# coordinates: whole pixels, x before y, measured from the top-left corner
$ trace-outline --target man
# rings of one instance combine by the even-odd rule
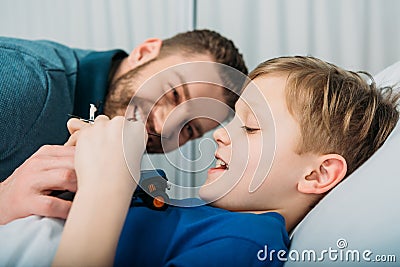
[[[87,118],[90,103],[97,105],[97,114],[104,114],[110,116],[123,115],[130,100],[145,81],[153,75],[174,65],[195,61],[205,61],[226,64],[246,74],[247,70],[242,57],[233,43],[215,32],[207,30],[196,30],[176,35],[163,41],[155,38],[147,40],[135,48],[129,55],[121,50],[97,52],[72,49],[56,43],[44,41],[32,41],[8,38],[0,38],[0,61],[2,65],[0,69],[0,130],[2,137],[0,141],[0,181],[6,180],[0,184],[0,225],[15,219],[33,214],[53,217],[66,218],[71,203],[48,195],[54,190],[63,190],[76,191],[76,180],[73,164],[74,147],[62,146],[68,137],[66,123],[69,114]],[[199,91],[194,84],[172,88],[159,98],[155,109],[148,116],[147,130],[160,136],[162,127],[170,112],[183,101],[195,98],[208,97],[225,102],[232,108],[237,98],[236,95],[210,85],[204,85]],[[215,122],[205,119],[194,119],[189,121],[182,119],[174,122],[175,128],[183,130],[179,132],[179,145],[200,136],[205,132],[217,126]],[[148,139],[147,152],[163,152],[160,138],[153,135]],[[147,88],[142,94],[151,94],[152,88]],[[236,93],[241,89],[238,84]],[[157,84],[161,87],[166,84]]]

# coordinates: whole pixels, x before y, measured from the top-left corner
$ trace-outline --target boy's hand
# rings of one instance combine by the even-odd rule
[[[78,180],[78,190],[85,188],[89,190],[95,190],[102,185],[105,188],[131,186],[134,184],[129,170],[133,172],[132,175],[138,177],[140,170],[140,163],[147,139],[147,135],[145,129],[144,124],[140,122],[131,122],[120,116],[116,117],[111,120],[105,116],[98,116],[93,124],[89,124],[70,120],[68,124],[69,129],[72,134],[66,145],[76,145],[75,158],[75,167]],[[126,149],[124,156],[123,141],[123,135],[126,137],[125,144]],[[130,164],[129,169],[127,168],[127,162]]]
[[[78,183],[78,189],[73,202],[53,264],[54,266],[63,265],[102,265],[107,266],[112,264],[119,237],[125,220],[136,184],[132,178],[125,161],[129,162],[132,175],[139,179],[140,163],[147,141],[147,136],[143,122],[131,122],[122,117],[116,117],[110,120],[105,116],[98,116],[92,124],[78,126],[79,130],[74,131],[67,145],[76,145],[75,152],[75,166]],[[67,124],[72,128],[72,122]]]

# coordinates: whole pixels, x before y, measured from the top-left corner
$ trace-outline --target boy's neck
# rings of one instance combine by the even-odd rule
[[[261,214],[265,213],[274,212],[278,213],[284,217],[285,221],[286,228],[287,232],[290,232],[304,217],[307,213],[306,211],[304,214],[305,215],[297,214],[297,215],[287,211],[283,209],[279,209],[275,210],[255,211],[242,211],[245,213]]]
[[[292,211],[284,210],[279,210],[275,212],[277,212],[281,214],[285,219],[286,227],[287,232],[291,232],[298,223],[304,218],[307,213],[307,211],[300,212],[296,213]]]
[[[303,202],[307,199],[301,199],[297,198],[293,203],[286,203],[287,205],[286,207],[277,209],[265,210],[255,210],[241,211],[250,213],[259,214],[270,212],[275,212],[281,214],[284,218],[287,232],[291,232],[294,228],[307,214],[310,210],[309,208],[304,208],[307,207],[311,207],[310,203],[305,203]],[[309,201],[308,199],[307,202]]]

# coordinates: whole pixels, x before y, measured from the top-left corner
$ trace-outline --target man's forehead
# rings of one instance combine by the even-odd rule
[[[170,75],[178,78],[177,80],[181,83],[194,83],[199,82],[206,83],[217,84],[221,86],[225,86],[221,77],[221,73],[225,73],[224,68],[228,68],[226,66],[215,62],[210,59],[212,58],[191,58],[191,61],[182,62],[181,64],[177,64],[168,69],[163,73],[169,77]]]
[[[207,98],[207,97],[225,102],[224,93],[225,89],[218,85],[208,83],[200,82],[196,82],[192,83],[188,83],[183,85],[184,94],[190,99],[200,98]]]

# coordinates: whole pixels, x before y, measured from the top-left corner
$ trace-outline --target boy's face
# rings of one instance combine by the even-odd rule
[[[295,150],[300,137],[300,130],[298,124],[291,115],[288,110],[285,98],[286,75],[265,75],[254,80],[254,84],[249,84],[236,105],[236,112],[234,120],[224,128],[220,128],[214,132],[214,138],[218,146],[216,153],[217,162],[216,167],[209,170],[205,185],[200,190],[200,197],[218,207],[238,211],[262,211],[279,209],[286,197],[295,193],[298,177],[303,174],[307,164],[309,155],[298,155]],[[229,167],[222,166],[225,162]],[[220,160],[224,162],[221,167]]]

